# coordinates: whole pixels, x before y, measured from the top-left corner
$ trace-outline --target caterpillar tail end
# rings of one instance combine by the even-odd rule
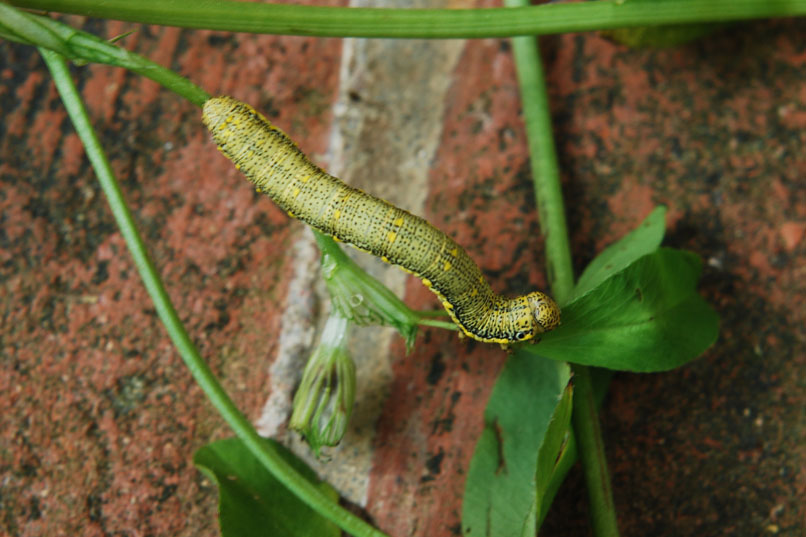
[[[208,128],[213,130],[229,116],[239,103],[230,97],[222,96],[220,97],[213,97],[209,99],[204,103],[202,111],[202,117],[203,121]]]

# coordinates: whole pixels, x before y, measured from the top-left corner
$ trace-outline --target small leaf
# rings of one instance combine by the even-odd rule
[[[325,537],[337,537],[341,535],[340,529],[303,503],[269,473],[253,456],[238,438],[230,438],[212,443],[197,450],[194,456],[194,464],[219,487],[219,518],[222,537],[306,537],[310,536]],[[266,442],[310,482],[319,483],[313,471],[281,445],[267,438]],[[318,486],[336,502],[339,495],[326,483],[322,482]]]
[[[567,474],[576,461],[578,456],[575,436],[570,420],[571,414],[566,418],[564,412],[570,411],[573,403],[572,398],[568,397],[557,406],[546,436],[546,440],[541,449],[541,457],[544,451],[548,454],[551,450],[549,438],[561,434],[563,422],[567,419],[566,428],[568,435],[553,462],[548,480],[544,487],[540,474],[542,468],[545,472],[545,465],[539,461],[537,474],[538,482],[537,499],[540,511],[537,521],[538,528],[541,526],[557,493]],[[607,392],[613,371],[599,368],[590,368],[595,398],[600,408]],[[566,391],[567,393],[573,386],[569,385]],[[566,398],[566,393],[562,396]]]
[[[496,383],[485,411],[485,428],[476,446],[466,483],[462,517],[462,536],[534,536],[536,529],[535,473],[537,466],[538,451],[542,444],[552,416],[570,380],[570,369],[567,364],[535,359],[518,349],[508,360]]]
[[[557,360],[621,370],[646,372],[667,370],[680,366],[697,357],[715,341],[718,334],[718,315],[695,291],[701,268],[700,259],[693,253],[670,249],[661,249],[643,257],[564,308],[562,325],[552,332],[545,334],[540,343],[523,347],[524,352]]]
[[[556,491],[550,490],[563,455],[567,449],[573,435],[571,420],[573,405],[573,386],[570,382],[562,392],[562,397],[553,414],[538,454],[538,460],[536,472],[536,509],[539,514],[538,523],[538,528],[547,513]]]
[[[575,286],[571,302],[593,289],[614,274],[622,270],[643,256],[655,251],[660,245],[665,233],[665,223],[666,207],[659,206],[635,229],[605,249],[586,267]]]

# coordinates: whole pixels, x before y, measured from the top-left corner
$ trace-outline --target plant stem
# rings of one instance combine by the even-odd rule
[[[527,135],[537,208],[542,232],[545,238],[545,245],[548,282],[555,299],[562,307],[573,294],[574,278],[569,238],[566,223],[563,197],[556,152],[552,131],[551,117],[545,81],[536,37],[518,37],[512,39],[513,50],[519,82],[524,120]],[[506,6],[521,0],[507,0]]]
[[[533,37],[517,37],[512,40],[521,93],[524,118],[529,145],[538,211],[542,230],[546,238],[546,252],[548,277],[554,297],[562,306],[572,296],[574,284],[573,268],[555,147],[552,133],[549,103],[537,39]],[[574,409],[572,417],[579,455],[583,465],[589,497],[594,533],[597,537],[618,537],[618,528],[591,379],[588,367],[572,364],[574,387]],[[507,6],[523,5],[527,0],[504,0]]]
[[[455,323],[447,321],[441,321],[433,319],[425,318],[420,318],[417,323],[422,326],[428,326],[440,328],[457,331],[458,327]]]
[[[0,35],[10,40],[41,47],[57,52],[73,61],[102,63],[128,69],[153,80],[200,106],[210,97],[206,92],[182,76],[142,56],[115,45],[97,36],[73,28],[58,21],[19,10],[0,2]]]
[[[597,411],[597,405],[591,380],[591,371],[588,367],[575,364],[571,364],[573,372],[574,393],[572,417],[578,453],[584,472],[590,506],[591,517],[594,535],[598,537],[618,537],[619,533],[615,509],[600,424]]]
[[[484,38],[586,31],[652,25],[726,21],[758,18],[796,16],[806,14],[806,0],[597,0],[586,2],[565,2],[507,9],[399,9],[349,8],[267,4],[224,0],[200,2],[196,0],[104,0],[10,0],[11,4],[28,8],[153,24],[242,32],[345,37],[446,38]]]
[[[331,236],[312,228],[313,235],[319,249],[322,254],[331,256],[340,264],[347,264],[352,263],[352,261]]]
[[[97,137],[92,127],[78,92],[74,85],[64,58],[55,52],[39,48],[51,72],[69,115],[84,146],[106,196],[113,214],[144,284],[171,339],[194,378],[227,423],[252,453],[277,479],[302,501],[347,532],[360,537],[385,537],[383,533],[341,507],[298,473],[264,442],[246,418],[235,405],[198,352],[178,317],[137,230],[132,216]]]

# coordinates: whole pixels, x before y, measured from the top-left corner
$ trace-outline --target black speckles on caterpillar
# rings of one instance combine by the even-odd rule
[[[203,120],[221,151],[256,185],[257,189],[272,198],[277,205],[292,216],[339,240],[371,253],[416,275],[439,297],[450,316],[466,335],[481,341],[505,344],[529,340],[556,327],[560,321],[560,310],[556,303],[544,293],[536,292],[513,298],[505,298],[494,293],[476,264],[455,241],[423,219],[349,186],[311,163],[290,139],[249,105],[226,96],[209,99],[203,107]]]

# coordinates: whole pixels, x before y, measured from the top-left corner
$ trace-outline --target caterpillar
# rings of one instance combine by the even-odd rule
[[[371,253],[418,276],[439,298],[452,319],[466,335],[479,341],[506,344],[530,340],[556,327],[560,321],[560,309],[550,297],[540,291],[513,298],[500,297],[491,289],[478,266],[454,240],[425,220],[346,184],[314,165],[285,134],[247,104],[226,96],[210,98],[204,104],[202,117],[220,151],[234,163],[260,191],[265,193],[288,214],[339,240]]]

